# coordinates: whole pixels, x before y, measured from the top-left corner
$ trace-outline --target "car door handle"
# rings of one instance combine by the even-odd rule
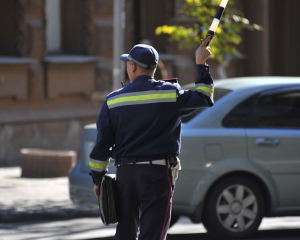
[[[257,145],[268,146],[275,146],[279,145],[280,141],[278,139],[266,138],[258,138],[255,140],[255,144]]]

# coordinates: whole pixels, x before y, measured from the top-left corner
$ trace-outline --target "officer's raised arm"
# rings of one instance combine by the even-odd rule
[[[212,76],[210,74],[210,68],[208,64],[206,63],[207,59],[211,56],[211,52],[209,46],[208,48],[207,44],[210,40],[210,38],[206,38],[198,48],[195,53],[196,62],[197,70],[197,76],[195,84],[196,86],[196,91],[204,96],[209,107],[214,105],[214,101],[213,97],[214,93],[214,85]]]
[[[211,56],[210,48],[206,44],[211,40],[208,38],[203,41],[203,42],[198,48],[195,52],[195,57],[197,74],[195,84],[195,90],[193,91],[191,90],[179,91],[177,101],[178,105],[181,110],[180,112],[182,116],[187,115],[194,111],[196,108],[210,107],[214,105],[213,95],[214,91],[214,86],[213,79],[210,73],[210,66],[206,63],[207,59]]]

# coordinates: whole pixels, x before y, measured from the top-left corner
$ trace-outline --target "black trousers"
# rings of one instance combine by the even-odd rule
[[[126,164],[117,168],[117,209],[118,223],[114,240],[162,240],[166,239],[167,231],[169,227],[173,190],[172,190],[170,170],[166,166],[146,164]]]

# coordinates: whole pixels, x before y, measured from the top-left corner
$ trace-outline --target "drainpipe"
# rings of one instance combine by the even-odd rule
[[[114,10],[113,31],[113,69],[112,73],[113,81],[113,85],[112,83],[113,90],[119,89],[121,86],[121,81],[123,81],[125,68],[124,62],[120,60],[120,55],[124,53],[124,41],[125,19],[125,0],[114,0]]]

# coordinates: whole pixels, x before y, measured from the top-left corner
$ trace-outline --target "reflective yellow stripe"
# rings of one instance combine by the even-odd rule
[[[160,99],[176,99],[176,93],[159,93],[155,94],[149,94],[133,96],[127,96],[121,97],[107,101],[107,105],[110,106],[114,104],[129,102],[134,102],[152,100],[159,100],[157,101],[158,103]]]
[[[89,161],[90,168],[91,167],[98,169],[104,169],[108,168],[109,164],[109,162],[107,163],[101,163],[103,164],[92,162],[93,161]]]
[[[214,91],[215,90],[208,87],[200,86],[195,89],[198,90],[199,90],[203,92],[207,93],[212,96],[213,96],[214,92]]]

